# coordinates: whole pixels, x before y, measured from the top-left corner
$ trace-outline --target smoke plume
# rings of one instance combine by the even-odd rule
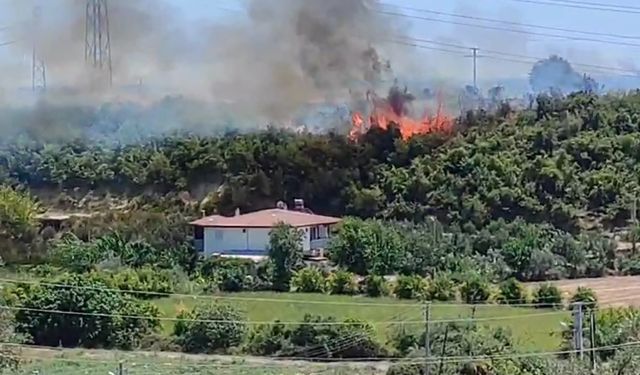
[[[382,5],[376,0],[330,0],[316,1],[294,0],[253,0],[248,5],[248,18],[246,22],[235,25],[213,28],[209,53],[217,69],[213,70],[212,88],[216,97],[244,103],[245,109],[272,119],[284,119],[293,111],[307,102],[332,100],[338,97],[347,98],[346,89],[364,85],[372,87],[380,83],[390,68],[389,62],[382,58],[377,49],[398,34],[395,21],[378,12]]]

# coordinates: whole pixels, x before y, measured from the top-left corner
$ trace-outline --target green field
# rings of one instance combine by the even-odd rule
[[[324,316],[333,316],[339,319],[356,318],[374,323],[382,342],[386,342],[388,335],[400,324],[391,324],[387,322],[417,322],[406,326],[413,326],[417,329],[422,329],[424,317],[424,306],[392,298],[374,298],[290,293],[284,294],[268,292],[247,292],[247,293],[222,294],[220,300],[236,305],[244,311],[250,321],[269,322],[276,320],[291,322],[301,321],[305,314],[312,314]],[[568,312],[496,305],[478,305],[474,316],[483,324],[508,328],[513,334],[520,349],[528,351],[556,350],[560,344],[559,332],[563,321],[569,317]],[[204,296],[200,299],[180,297],[165,298],[155,301],[164,316],[173,318],[182,310],[191,308],[198,300],[205,301],[211,298]],[[431,309],[433,321],[456,319],[470,319],[473,313],[470,307],[441,304],[434,304]],[[163,321],[165,331],[170,332],[173,322]],[[380,303],[384,306],[373,306]]]
[[[92,350],[58,350],[54,349],[42,350],[28,350],[23,352],[23,362],[20,368],[15,374],[24,375],[42,374],[40,375],[118,374],[120,363],[124,374],[131,375],[189,375],[193,374],[238,375],[286,375],[309,374],[344,375],[361,375],[384,374],[390,364],[380,363],[361,364],[353,363],[316,363],[296,361],[283,361],[255,358],[204,356],[191,356],[172,353],[140,353]]]

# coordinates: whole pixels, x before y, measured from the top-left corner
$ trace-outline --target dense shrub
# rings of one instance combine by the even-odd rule
[[[294,272],[302,266],[303,250],[301,245],[303,233],[296,228],[284,224],[280,224],[270,232],[269,239],[269,257],[271,264],[272,285],[275,290],[282,291],[289,291],[291,280]]]
[[[17,331],[29,335],[35,345],[74,347],[81,346],[89,348],[102,347],[106,348],[115,347],[130,349],[138,345],[141,338],[157,329],[160,325],[157,319],[159,312],[155,306],[136,300],[123,294],[108,290],[108,285],[84,276],[69,275],[54,281],[56,285],[64,286],[41,285],[23,290],[24,295],[19,303],[26,309],[16,312]],[[79,314],[66,314],[43,312],[47,310],[79,312]],[[148,319],[128,318],[120,316],[148,316]]]
[[[231,305],[213,303],[207,304],[199,304],[190,311],[179,313],[179,320],[174,327],[174,333],[177,342],[185,352],[194,353],[212,353],[226,350],[241,344],[246,332],[246,315]]]
[[[588,308],[597,308],[597,297],[595,292],[591,289],[580,285],[572,296],[570,300],[571,303],[582,303]]]
[[[51,258],[54,264],[64,268],[72,272],[80,273],[87,272],[94,269],[97,264],[112,254],[105,254],[102,250],[97,247],[82,241],[72,234],[67,234],[55,243],[51,252]]]
[[[535,290],[533,294],[533,302],[537,307],[544,308],[559,308],[562,304],[562,294],[560,290],[555,285],[547,283],[539,285]]]
[[[252,335],[253,343],[249,343],[251,347],[262,350],[254,353],[259,354],[273,354],[285,357],[318,358],[373,358],[388,355],[383,347],[376,339],[375,331],[371,325],[361,321],[350,319],[346,320],[341,324],[334,324],[338,322],[332,317],[323,318],[317,316],[305,315],[302,323],[296,326],[269,328],[265,326],[260,329],[261,333]]]
[[[327,280],[328,289],[331,294],[341,294],[352,295],[358,293],[358,285],[355,274],[347,271],[339,270],[330,274]]]
[[[341,224],[337,235],[332,238],[330,245],[330,258],[335,264],[359,275],[388,275],[399,269],[405,250],[406,244],[396,229],[378,221],[365,221],[353,218],[345,218]]]
[[[499,293],[498,300],[500,303],[517,305],[518,304],[525,304],[527,301],[527,291],[525,287],[519,282],[516,279],[512,278],[502,282],[499,286]]]
[[[446,274],[442,273],[437,275],[434,279],[430,281],[427,290],[426,295],[429,300],[442,301],[448,301],[455,300],[456,296],[456,287],[455,282]]]
[[[307,267],[295,272],[291,283],[293,288],[296,292],[307,293],[323,293],[326,287],[327,281],[323,273],[319,268],[313,267]]]
[[[138,298],[157,298],[165,296],[174,292],[177,282],[172,271],[168,270],[162,270],[147,267],[138,269],[127,269],[113,273],[107,272],[93,274],[94,278],[103,278],[106,284],[118,289],[125,291],[130,291],[132,295]]]
[[[199,273],[211,282],[212,282],[217,290],[229,292],[237,292],[245,290],[252,290],[257,279],[257,269],[256,264],[251,260],[213,257],[204,261],[199,267]]]
[[[370,297],[377,297],[384,296],[389,294],[389,286],[386,280],[383,276],[373,275],[369,275],[364,279],[362,289],[365,294]]]
[[[394,293],[398,298],[403,299],[417,299],[425,297],[428,285],[425,279],[419,276],[407,276],[399,275],[394,286]]]
[[[482,303],[488,301],[491,294],[491,286],[487,281],[480,277],[472,277],[468,280],[461,286],[460,291],[462,299],[467,303],[472,304]]]

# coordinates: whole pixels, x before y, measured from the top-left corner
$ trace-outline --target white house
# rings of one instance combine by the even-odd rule
[[[271,230],[281,222],[303,231],[302,246],[305,255],[316,256],[322,254],[321,250],[327,246],[332,226],[340,222],[340,218],[316,215],[307,210],[289,210],[282,206],[278,208],[270,209],[244,214],[237,214],[231,217],[216,215],[202,218],[190,223],[194,228],[195,247],[206,257],[213,255],[234,256],[268,256],[269,235]]]

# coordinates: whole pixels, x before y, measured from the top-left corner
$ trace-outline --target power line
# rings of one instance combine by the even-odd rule
[[[17,43],[17,41],[13,40],[14,41],[0,42],[0,47],[5,46],[11,45]]]
[[[548,37],[572,40],[575,41],[583,41],[600,43],[614,45],[633,47],[640,47],[640,44],[620,41],[613,41],[600,39],[554,34],[545,33],[530,31],[509,28],[494,26],[473,24],[464,22],[440,19],[407,14],[380,10],[378,13],[399,17],[415,19],[440,23],[456,25],[483,29],[510,32],[519,34]]]
[[[553,0],[509,0],[511,1],[521,3],[526,3],[540,5],[546,5],[563,7],[568,8],[603,11],[619,13],[630,14],[640,14],[640,8],[623,6],[616,5],[614,6],[602,3],[597,3],[577,2],[579,1],[562,3],[560,2],[553,2]],[[600,5],[591,5],[593,4],[602,4]]]
[[[325,322],[281,321],[274,320],[270,321],[233,320],[225,319],[207,319],[153,316],[145,315],[138,315],[107,313],[72,311],[49,309],[34,308],[23,306],[18,306],[0,305],[0,310],[21,311],[50,314],[80,316],[107,317],[125,319],[152,320],[175,322],[182,321],[204,323],[238,323],[250,325],[303,325],[326,326],[345,326],[362,325],[363,323],[375,325],[400,325],[423,324],[424,320],[408,321],[375,321],[371,322],[349,321],[339,322],[335,321]],[[481,318],[460,318],[435,320],[431,322],[433,324],[483,322],[501,320],[515,320],[533,317],[559,315],[566,315],[567,311],[558,310],[536,313],[496,316]]]
[[[517,54],[489,49],[480,48],[483,52],[496,55],[501,56],[533,60],[537,61],[546,59],[547,57],[536,56]],[[605,70],[626,73],[634,73],[637,75],[639,71],[610,66],[582,63],[571,63],[572,65],[577,66],[601,70]],[[406,39],[415,42],[439,45],[446,46],[444,47],[458,48],[468,50],[474,48],[469,46],[459,44],[443,42],[433,40],[410,37],[404,39]],[[514,61],[527,63],[531,63],[531,61],[527,61],[510,59],[502,59],[506,61]],[[503,58],[494,56],[483,56],[499,60]]]
[[[398,6],[394,6],[395,8],[417,12],[424,13],[447,16],[451,17],[475,20],[487,22],[499,23],[508,25],[533,28],[581,34],[623,39],[629,39],[640,40],[640,36],[624,35],[620,34],[597,32],[549,26],[533,24],[508,21],[461,14],[450,13],[421,8]]]
[[[367,358],[331,358],[331,362],[366,362],[383,360],[390,363],[407,364],[437,364],[441,362],[452,364],[457,363],[487,360],[504,360],[543,357],[550,357],[574,354],[578,353],[578,350],[563,350],[561,351],[536,351],[517,353],[486,355],[450,356],[433,356],[428,359],[412,358],[373,357]],[[262,362],[258,363],[199,363],[188,363],[188,366],[200,368],[213,367],[260,367],[281,366],[286,363],[266,363]],[[96,358],[79,358],[75,359],[62,357],[44,358],[38,356],[32,359],[38,359],[44,361],[60,361],[82,363],[113,363],[113,361]],[[586,352],[596,352],[616,350],[640,345],[640,341],[631,341],[623,343],[582,349]],[[33,345],[10,343],[0,343],[0,345],[25,349],[53,351],[57,349],[51,347],[37,346]],[[318,360],[318,357],[266,357],[279,360]],[[175,367],[177,364],[167,363],[161,365]],[[130,354],[136,354],[136,352],[127,352]],[[159,363],[154,361],[153,366]],[[258,358],[264,360],[265,356]]]
[[[580,1],[572,0],[545,0],[547,1],[572,4],[580,5],[603,6],[612,8],[616,8],[636,10],[640,10],[640,7],[620,4],[611,4],[595,2]]]
[[[0,283],[16,284],[39,285],[57,288],[63,288],[109,292],[128,294],[135,294],[159,297],[175,297],[206,300],[223,300],[253,302],[262,302],[296,304],[306,304],[350,306],[375,307],[409,307],[422,308],[422,304],[418,302],[412,303],[380,303],[312,300],[250,297],[243,297],[224,295],[207,295],[161,292],[126,289],[74,285],[33,280],[21,280],[4,278],[0,278]],[[498,306],[511,307],[537,307],[549,305],[546,303],[539,304],[533,303],[501,305],[491,302],[472,304],[448,303],[439,304],[438,307],[447,308],[470,307],[489,306],[494,307]],[[517,302],[521,299],[515,299],[513,300],[503,300],[503,302]],[[408,45],[414,46],[414,44],[404,43]]]

